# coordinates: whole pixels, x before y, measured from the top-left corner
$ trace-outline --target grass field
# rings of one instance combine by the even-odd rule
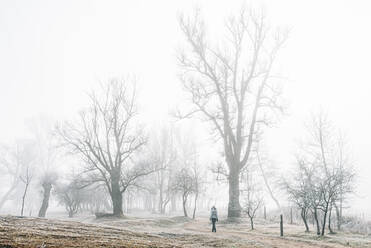
[[[201,218],[194,221],[183,217],[149,217],[143,218],[135,217],[94,219],[93,217],[85,219],[84,222],[67,220],[16,217],[12,216],[1,216],[0,221],[0,247],[130,247],[283,247],[287,248],[344,247],[371,247],[371,236],[346,233],[340,233],[318,237],[313,233],[305,233],[302,226],[292,225],[285,225],[285,237],[279,237],[278,223],[271,223],[257,220],[255,231],[250,231],[248,223],[245,219],[240,223],[229,223],[221,220],[217,227],[217,233],[211,233],[209,221],[205,218]]]

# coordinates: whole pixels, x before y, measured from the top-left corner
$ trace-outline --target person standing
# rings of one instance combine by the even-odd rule
[[[212,232],[216,232],[216,223],[218,220],[217,210],[215,206],[214,205],[211,209],[210,219],[212,223]]]

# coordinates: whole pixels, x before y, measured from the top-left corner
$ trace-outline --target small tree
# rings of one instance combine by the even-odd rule
[[[167,206],[171,199],[173,193],[171,189],[172,178],[174,175],[174,173],[177,155],[174,138],[174,132],[173,128],[169,128],[163,127],[160,131],[160,133],[153,138],[149,149],[151,163],[153,163],[156,169],[156,173],[154,173],[151,182],[152,185],[154,180],[156,186],[156,190],[158,194],[158,212],[163,215]]]
[[[250,177],[247,183],[246,194],[246,200],[244,210],[248,216],[250,220],[251,230],[254,230],[254,219],[256,216],[257,210],[262,206],[263,202],[263,198],[261,193],[252,182],[252,177]]]
[[[34,145],[33,141],[19,140],[13,145],[4,145],[0,147],[0,173],[8,178],[10,183],[3,188],[7,188],[4,195],[0,199],[0,210],[7,201],[8,201],[15,192],[20,182],[25,182],[25,188],[22,199],[22,204],[21,215],[23,215],[24,203],[25,198],[31,181],[31,167],[35,160]]]
[[[334,127],[323,112],[313,116],[312,120],[308,126],[308,130],[310,135],[307,142],[302,145],[301,153],[296,177],[293,177],[295,182],[285,185],[291,198],[302,209],[302,213],[306,215],[308,205],[315,219],[317,230],[317,235],[324,235],[327,222],[330,233],[333,232],[331,225],[331,213],[334,206],[337,209],[341,208],[346,195],[353,192],[354,180],[355,175],[349,163],[346,163],[344,151],[342,146],[337,146],[341,139],[333,133]],[[338,223],[341,222],[340,215],[337,213]],[[322,217],[321,226],[318,218]],[[322,215],[317,212],[321,211]]]
[[[23,216],[24,210],[25,201],[28,190],[33,177],[32,174],[31,170],[29,166],[28,165],[24,174],[20,176],[20,180],[24,183],[25,186],[24,191],[22,197],[21,215],[22,216]]]
[[[311,205],[311,201],[310,197],[312,194],[310,193],[312,189],[312,178],[313,170],[307,167],[305,161],[297,159],[298,169],[295,174],[290,178],[292,178],[291,182],[284,181],[284,188],[287,192],[289,196],[290,201],[294,203],[300,210],[300,213],[306,229],[306,232],[309,232],[309,227],[307,218]]]
[[[65,208],[70,218],[74,216],[81,208],[81,206],[84,201],[86,197],[84,190],[80,188],[73,182],[70,183],[66,185],[64,185],[58,186],[56,190],[57,196],[60,204],[65,206]]]
[[[182,201],[184,216],[188,218],[187,209],[187,202],[189,195],[190,195],[195,192],[195,183],[194,178],[188,168],[183,168],[175,175],[175,179],[173,183],[173,190],[180,193],[182,197]]]

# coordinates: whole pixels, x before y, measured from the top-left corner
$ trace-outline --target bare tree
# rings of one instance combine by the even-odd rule
[[[174,167],[176,162],[177,154],[174,142],[174,132],[172,128],[164,128],[160,132],[158,137],[153,138],[150,150],[151,162],[154,163],[157,171],[153,176],[154,176],[153,180],[155,181],[158,192],[158,211],[164,215],[166,207],[170,201],[173,193],[171,189],[172,180],[172,176],[174,176],[175,169]]]
[[[43,195],[42,200],[43,198],[42,203],[38,213],[38,217],[45,217],[46,215],[47,210],[49,206],[49,202],[51,193],[51,191],[56,182],[58,178],[58,174],[57,174],[53,172],[48,172],[50,173],[45,173],[41,178],[40,183],[42,187],[42,193]]]
[[[33,176],[29,165],[28,165],[24,174],[20,176],[20,180],[24,183],[25,186],[24,191],[22,197],[21,214],[21,216],[23,216],[24,210],[25,201],[28,190]]]
[[[186,114],[177,114],[182,118],[190,117],[199,113],[204,119],[212,124],[216,139],[221,139],[224,149],[224,155],[228,168],[229,194],[228,217],[239,217],[241,213],[239,181],[240,172],[248,162],[259,133],[264,125],[269,125],[273,122],[272,114],[282,110],[282,106],[279,101],[281,91],[271,76],[272,68],[278,52],[286,39],[286,35],[279,32],[272,34],[268,26],[264,13],[259,14],[243,9],[237,17],[231,17],[226,21],[227,39],[221,41],[219,47],[213,46],[207,36],[205,25],[197,12],[193,18],[186,18],[182,16],[179,19],[180,27],[190,48],[189,52],[180,52],[179,57],[179,62],[182,72],[181,78],[185,91],[189,93],[193,106]]]
[[[258,209],[262,206],[263,202],[262,192],[261,191],[257,186],[253,178],[253,175],[251,169],[250,171],[246,171],[246,181],[245,198],[244,211],[248,216],[250,220],[251,230],[254,230],[254,219],[256,216]]]
[[[51,195],[51,191],[56,182],[58,178],[58,155],[56,147],[55,138],[53,135],[53,130],[54,122],[52,118],[44,115],[41,115],[36,117],[32,118],[27,122],[27,126],[31,134],[35,144],[34,149],[35,149],[36,157],[34,164],[35,164],[33,173],[34,177],[38,177],[38,186],[41,187],[42,196],[42,200],[40,208],[38,214],[39,217],[45,217],[47,210],[49,206],[49,200]]]
[[[324,235],[327,215],[329,215],[328,221],[329,221],[328,227],[330,232],[333,232],[331,228],[331,212],[333,207],[338,208],[338,202],[342,206],[345,195],[353,192],[354,178],[355,175],[350,164],[346,159],[347,155],[344,150],[344,141],[342,136],[338,136],[333,132],[336,130],[326,114],[322,111],[312,116],[312,122],[309,128],[312,139],[309,151],[317,160],[319,165],[319,169],[322,173],[322,178],[319,188],[322,199],[320,206],[323,213],[323,217],[321,235]],[[338,223],[341,223],[340,215],[338,213]]]
[[[86,195],[87,191],[83,191],[85,190],[78,187],[80,186],[75,182],[77,181],[73,181],[66,185],[59,185],[56,189],[57,196],[59,200],[59,203],[65,206],[67,212],[69,217],[72,218],[81,208],[83,203],[87,197]]]
[[[178,172],[176,173],[174,182],[173,183],[173,190],[180,193],[182,197],[182,201],[184,216],[188,217],[187,209],[187,205],[188,197],[195,192],[195,186],[194,177],[193,177],[189,168],[183,168]]]
[[[281,206],[276,196],[275,195],[274,190],[273,190],[269,181],[268,173],[266,171],[264,167],[265,162],[264,160],[261,156],[259,150],[261,148],[257,147],[256,154],[256,158],[264,183],[269,194],[271,198],[275,203],[280,212],[282,212]]]
[[[345,163],[344,151],[342,146],[337,146],[340,142],[338,137],[334,134],[334,127],[323,112],[319,112],[318,114],[314,115],[311,122],[308,126],[308,130],[310,135],[306,143],[302,145],[302,154],[298,160],[299,168],[293,184],[287,186],[290,197],[304,211],[309,206],[315,220],[317,229],[317,235],[324,235],[326,226],[328,223],[328,228],[331,234],[333,231],[331,225],[331,215],[333,207],[337,208],[338,204],[343,202],[345,195],[353,192],[355,175],[350,164]],[[321,226],[318,218],[322,217]],[[317,212],[321,210],[322,216]]]
[[[28,170],[31,165],[31,163],[35,160],[35,156],[33,152],[33,142],[24,140],[17,140],[14,145],[10,146],[2,146],[0,150],[0,169],[5,176],[11,178],[10,183],[5,193],[0,200],[0,210],[16,190],[25,174]],[[25,192],[27,192],[28,186],[26,186]]]
[[[136,91],[134,85],[123,80],[112,80],[107,84],[102,85],[102,92],[93,92],[90,96],[90,107],[86,110],[81,112],[79,123],[73,124],[67,123],[62,127],[57,128],[57,132],[62,139],[65,145],[69,147],[71,152],[75,153],[81,156],[88,166],[86,170],[90,183],[100,183],[104,184],[110,194],[113,206],[113,214],[118,216],[123,214],[122,205],[122,196],[128,187],[134,184],[137,179],[154,171],[146,163],[135,164],[133,160],[135,153],[146,143],[146,139],[137,126],[135,119],[137,114],[136,99]]]
[[[306,162],[303,160],[298,158],[297,161],[298,168],[294,175],[291,176],[291,182],[285,181],[284,184],[284,188],[287,192],[289,196],[290,201],[294,203],[300,210],[301,217],[305,226],[307,232],[309,232],[309,228],[308,221],[307,217],[311,207],[311,196],[314,196],[311,193],[313,184],[312,181],[313,173],[313,169],[307,166]]]
[[[192,219],[196,219],[197,202],[200,195],[202,191],[202,188],[204,183],[202,179],[203,178],[201,173],[200,166],[198,163],[198,161],[196,161],[193,166],[191,170],[192,170],[192,174],[194,183],[194,207],[193,212]]]

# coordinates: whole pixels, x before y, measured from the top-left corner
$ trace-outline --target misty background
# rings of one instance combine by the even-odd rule
[[[176,18],[181,11],[187,13],[199,6],[212,31],[217,31],[228,15],[235,12],[243,3],[239,1],[70,1],[0,1],[0,112],[2,117],[0,123],[0,142],[5,143],[28,135],[27,121],[41,115],[60,121],[73,118],[80,109],[87,105],[87,94],[101,82],[113,77],[136,77],[139,91],[140,119],[148,130],[173,120],[171,113],[174,107],[184,103],[184,94],[178,79],[176,53],[183,41]],[[366,213],[370,218],[371,188],[370,176],[371,172],[369,150],[371,146],[371,112],[369,61],[371,54],[371,35],[369,29],[371,19],[369,12],[371,5],[368,1],[295,1],[291,0],[277,1],[251,1],[254,6],[264,6],[273,26],[282,26],[290,28],[290,35],[277,63],[284,87],[283,95],[288,104],[288,112],[275,127],[266,131],[264,144],[274,165],[283,173],[293,166],[295,149],[304,132],[304,122],[310,118],[310,113],[324,108],[334,123],[346,133],[357,175],[357,186],[356,195],[352,197],[352,213]],[[208,130],[195,119],[190,125],[205,153],[202,162],[212,158]]]

